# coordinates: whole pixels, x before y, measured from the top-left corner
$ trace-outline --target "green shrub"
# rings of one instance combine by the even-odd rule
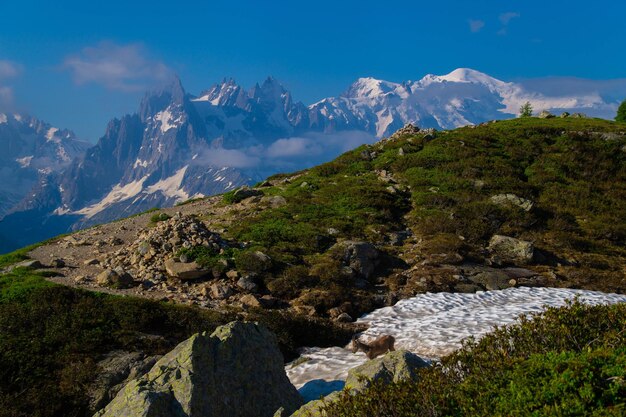
[[[156,224],[156,223],[168,220],[172,217],[166,213],[162,212],[160,213],[158,213],[151,216],[150,221],[151,223]]]
[[[387,385],[376,384],[365,392],[355,395],[344,392],[337,403],[327,405],[328,417],[393,416],[483,416],[487,415],[510,416],[543,415],[623,415],[626,410],[626,335],[623,330],[626,325],[626,304],[607,306],[590,306],[575,302],[563,308],[548,308],[546,312],[530,318],[522,318],[518,324],[496,329],[478,342],[470,340],[457,352],[442,359],[441,364],[422,370],[418,381]]]

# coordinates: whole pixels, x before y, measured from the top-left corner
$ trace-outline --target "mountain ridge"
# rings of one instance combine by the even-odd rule
[[[387,136],[407,123],[414,123],[422,127],[449,128],[480,123],[489,120],[512,117],[522,102],[531,101],[537,108],[577,109],[610,106],[592,93],[581,97],[553,97],[527,91],[519,84],[505,82],[468,68],[460,68],[442,76],[429,74],[416,81],[397,83],[367,77],[357,79],[342,95],[326,98],[308,106],[293,99],[291,93],[272,76],[246,90],[232,79],[226,79],[195,96],[187,92],[177,76],[163,89],[145,94],[136,113],[113,119],[97,143],[52,175],[39,179],[31,194],[18,203],[19,198],[8,199],[8,216],[0,228],[0,235],[22,235],[19,228],[11,228],[11,214],[17,214],[50,228],[49,235],[65,232],[69,220],[75,229],[107,221],[157,206],[166,207],[191,198],[226,192],[240,185],[253,183],[282,170],[297,170],[325,161],[354,146]]]

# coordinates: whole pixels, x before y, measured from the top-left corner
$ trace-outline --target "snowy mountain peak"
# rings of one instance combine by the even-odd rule
[[[366,77],[364,78],[360,78],[355,81],[343,95],[343,97],[350,98],[376,98],[389,93],[395,92],[403,85],[378,79],[371,77]]]

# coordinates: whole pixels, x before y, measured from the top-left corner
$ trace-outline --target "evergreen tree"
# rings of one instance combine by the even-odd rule
[[[533,108],[530,102],[527,101],[527,102],[520,107],[520,113],[519,117],[525,118],[526,117],[531,117],[533,113]]]
[[[626,100],[624,100],[619,107],[616,115],[615,120],[619,122],[626,122]]]

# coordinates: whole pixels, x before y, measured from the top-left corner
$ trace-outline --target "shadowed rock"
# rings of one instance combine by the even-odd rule
[[[155,364],[148,374],[127,384],[106,408],[97,413],[94,417],[157,417],[272,416],[281,406],[290,414],[302,404],[302,399],[285,374],[282,357],[275,338],[268,330],[253,323],[233,322],[227,325],[219,327],[211,334],[204,333],[195,335],[180,344]]]

